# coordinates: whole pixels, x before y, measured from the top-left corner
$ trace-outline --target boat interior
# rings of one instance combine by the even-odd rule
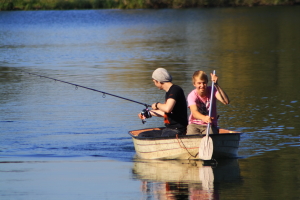
[[[146,129],[134,130],[129,132],[130,134],[131,135],[137,137],[142,135],[139,134],[147,132],[149,134],[153,134],[153,136],[158,136],[164,128],[165,127],[160,127],[156,128],[150,128]],[[241,133],[240,132],[228,130],[226,129],[219,129],[219,134],[237,133]]]

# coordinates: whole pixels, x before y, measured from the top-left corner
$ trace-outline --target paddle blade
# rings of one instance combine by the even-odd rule
[[[206,136],[204,136],[201,141],[199,147],[199,158],[203,160],[211,160],[213,152],[213,142],[211,138],[212,137]]]

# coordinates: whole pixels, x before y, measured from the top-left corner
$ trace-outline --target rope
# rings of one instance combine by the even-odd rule
[[[187,150],[190,149],[195,149],[200,147],[186,148],[183,142],[181,140],[181,144],[182,143],[184,147],[182,147],[179,141],[178,134],[176,134],[176,138],[180,147],[186,150],[189,154],[191,156],[195,158],[198,154],[198,153],[194,156]]]

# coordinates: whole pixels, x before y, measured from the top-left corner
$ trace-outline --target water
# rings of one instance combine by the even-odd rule
[[[162,10],[92,10],[70,11],[32,11],[0,12],[0,177],[0,199],[79,199],[83,197],[91,199],[165,199],[169,198],[184,199],[299,199],[300,177],[299,166],[300,126],[299,77],[300,28],[298,20],[300,7],[262,7],[258,8],[233,8]],[[216,166],[205,166],[201,163],[153,162],[136,160],[132,141],[127,132],[136,129],[163,126],[162,119],[151,118],[143,125],[137,116],[144,106],[116,98],[76,87],[26,74],[22,70],[40,74],[97,89],[148,104],[164,100],[164,93],[156,89],[151,80],[151,73],[158,67],[165,67],[173,75],[174,83],[183,87],[186,95],[192,90],[191,75],[195,70],[216,71],[221,86],[229,95],[231,102],[229,106],[218,105],[220,127],[244,132],[241,139],[238,159],[219,160]]]

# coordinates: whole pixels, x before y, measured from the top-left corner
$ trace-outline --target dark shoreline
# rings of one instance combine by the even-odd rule
[[[242,0],[238,1],[230,0],[26,0],[28,1],[20,0],[0,0],[0,11],[32,10],[71,10],[94,9],[162,9],[169,8],[173,9],[188,8],[215,7],[246,7],[269,6],[295,6],[300,5],[300,0]]]

